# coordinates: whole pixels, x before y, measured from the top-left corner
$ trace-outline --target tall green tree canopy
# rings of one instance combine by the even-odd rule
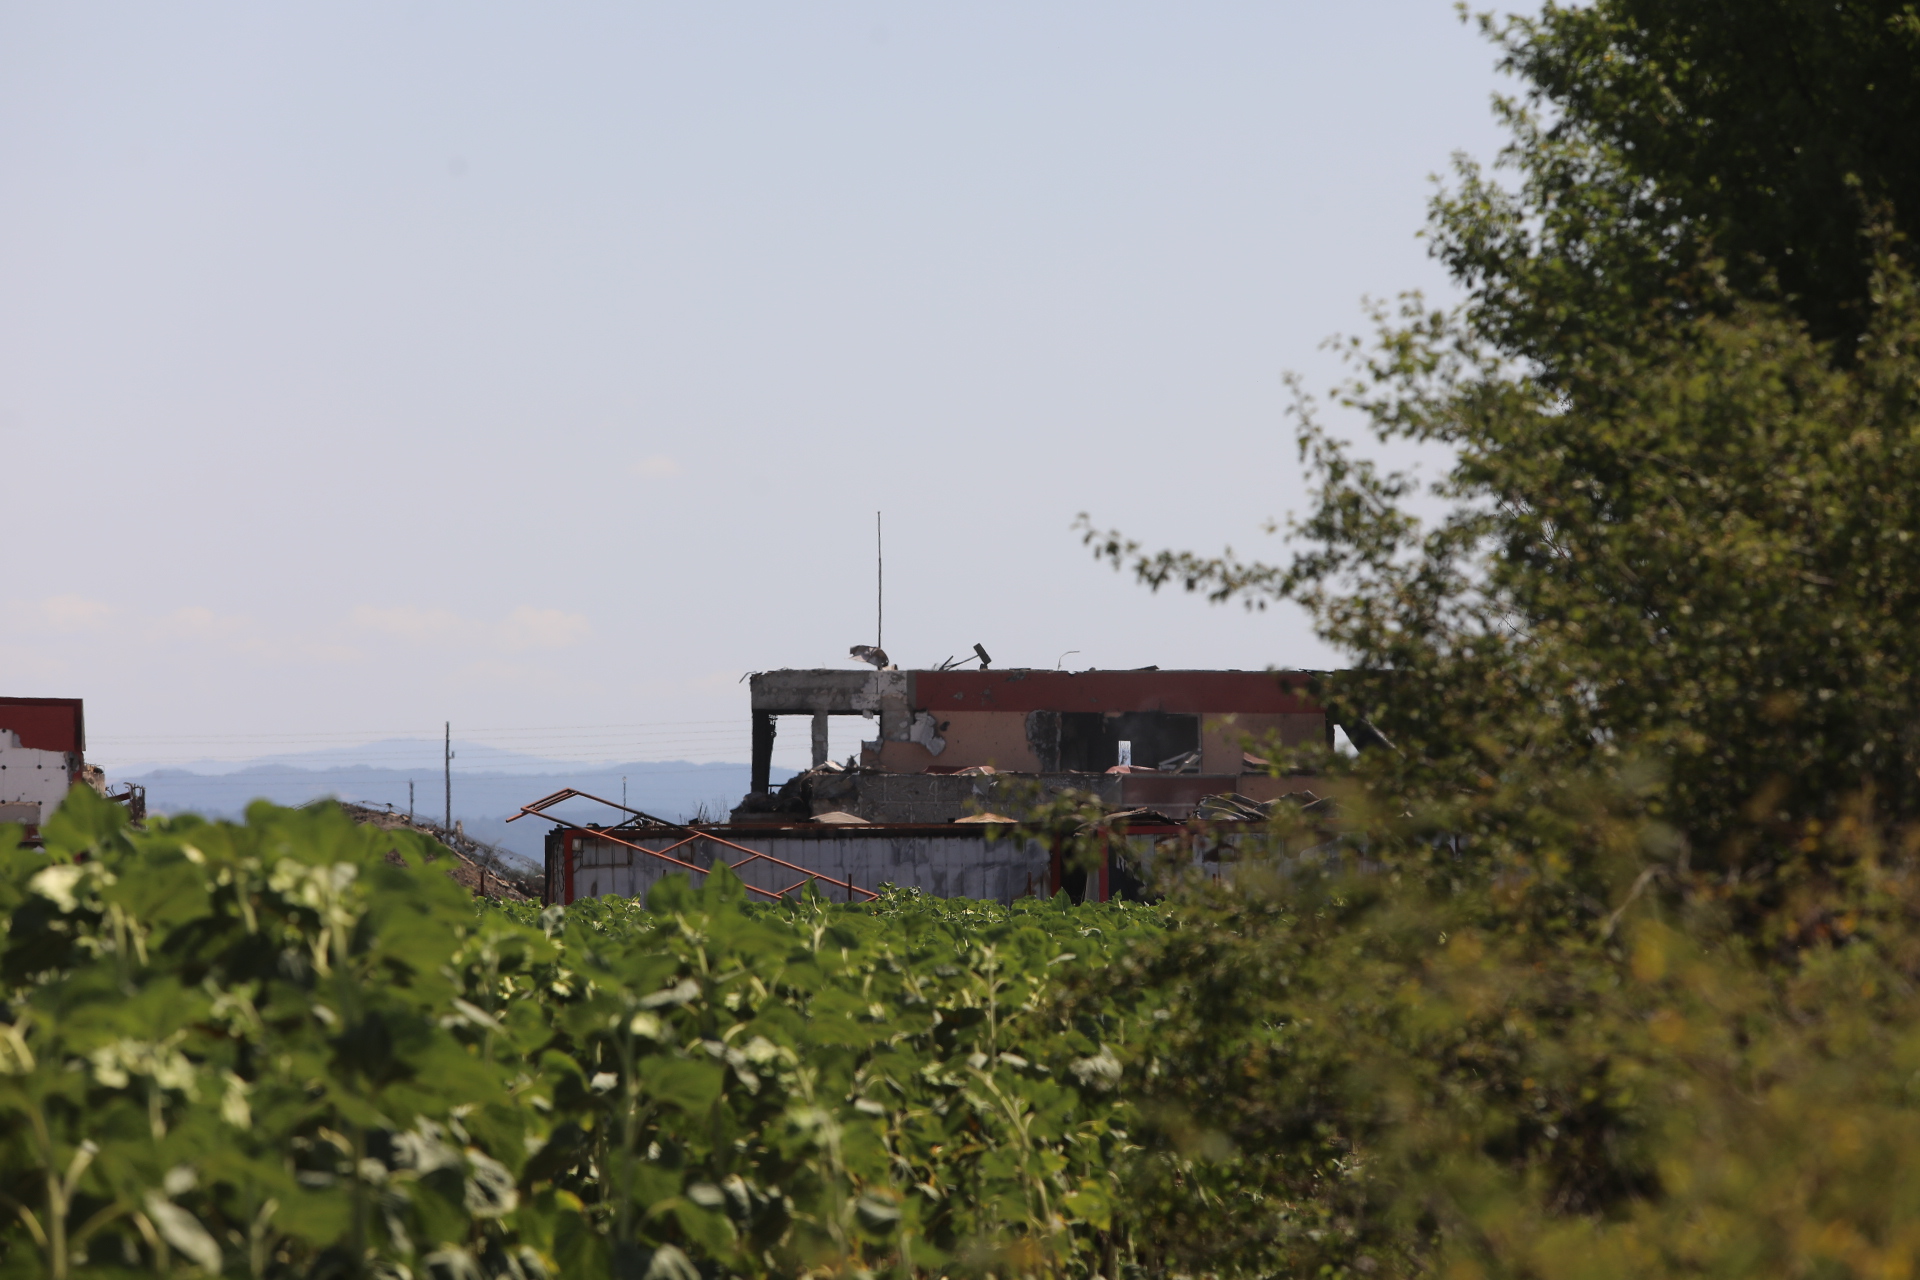
[[[1322,757],[1344,804],[1342,828],[1284,831],[1295,855],[1186,897],[1176,929],[1096,993],[1145,988],[1170,1015],[1127,1065],[1147,1160],[1137,1193],[1168,1270],[1227,1275],[1657,1276],[1909,1276],[1920,1264],[1920,1099],[1920,577],[1920,299],[1910,266],[1920,205],[1920,22],[1912,5],[1825,0],[1600,0],[1482,24],[1522,88],[1499,106],[1513,140],[1492,171],[1464,162],[1433,205],[1428,235],[1465,296],[1450,312],[1407,299],[1348,349],[1354,376],[1332,396],[1386,443],[1433,442],[1452,452],[1437,518],[1420,520],[1415,478],[1383,469],[1332,430],[1318,401],[1298,402],[1299,444],[1316,492],[1288,564],[1143,550],[1120,533],[1087,532],[1097,550],[1147,580],[1249,601],[1298,600],[1354,664],[1322,681],[1338,719],[1369,718],[1385,742],[1349,764]]]
[[[1892,821],[1917,817],[1915,695],[1920,670],[1917,538],[1920,321],[1903,232],[1920,212],[1920,21],[1911,5],[1770,0],[1761,6],[1604,0],[1483,24],[1523,91],[1498,103],[1513,139],[1492,172],[1465,161],[1433,205],[1428,235],[1467,297],[1456,311],[1430,313],[1414,298],[1349,349],[1357,374],[1336,399],[1363,414],[1380,440],[1437,442],[1454,450],[1443,518],[1424,524],[1409,514],[1414,479],[1376,469],[1300,404],[1301,450],[1317,482],[1317,505],[1296,528],[1305,545],[1283,568],[1174,552],[1145,556],[1118,534],[1088,537],[1152,583],[1306,603],[1357,668],[1331,683],[1330,697],[1380,726],[1401,751],[1372,765],[1402,789],[1453,794],[1522,761],[1575,763],[1642,755],[1673,783],[1659,806],[1689,839],[1692,857],[1731,868],[1796,847],[1785,828],[1823,821],[1863,793]]]
[[[1518,199],[1504,196],[1469,167],[1457,198],[1442,205],[1437,230],[1442,257],[1474,295],[1476,318],[1507,350],[1552,361],[1589,328],[1625,334],[1678,304],[1703,302],[1713,286],[1692,278],[1706,258],[1719,260],[1733,289],[1747,296],[1782,298],[1815,339],[1836,341],[1842,357],[1872,321],[1870,246],[1862,236],[1863,210],[1884,208],[1909,236],[1920,221],[1920,15],[1899,0],[1748,0],[1611,0],[1584,6],[1547,5],[1538,16],[1483,23],[1527,91],[1502,107],[1515,130],[1511,159],[1526,182]]]

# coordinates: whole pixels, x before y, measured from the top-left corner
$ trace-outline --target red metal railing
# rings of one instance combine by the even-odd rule
[[[782,890],[769,890],[743,881],[748,891],[773,899],[780,899],[813,881],[843,889],[849,901],[878,899],[875,891],[826,875],[683,824],[668,822],[627,806],[568,787],[523,807],[506,821],[541,815],[558,824],[597,840],[605,840],[687,871],[706,875],[710,870],[671,855],[703,840],[747,856],[727,864],[736,872],[758,860],[797,873],[801,878]],[[686,833],[664,849],[654,849],[614,834],[610,829],[587,826],[546,812],[550,807],[574,798],[589,800],[636,816],[659,828]]]

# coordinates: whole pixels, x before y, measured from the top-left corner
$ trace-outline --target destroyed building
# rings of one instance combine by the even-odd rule
[[[21,824],[32,838],[73,786],[84,779],[86,767],[84,760],[85,741],[83,705],[81,699],[0,697],[0,822]]]
[[[103,772],[85,761],[85,723],[83,699],[50,697],[0,697],[0,824],[22,825],[28,843],[38,843],[39,830],[75,785],[87,785],[127,807],[135,819],[145,817],[145,789],[131,785],[109,792]]]
[[[1333,743],[1334,725],[1312,694],[1308,672],[1211,670],[1060,671],[988,668],[974,669],[775,670],[749,677],[753,748],[750,790],[722,825],[671,824],[612,804],[626,816],[606,827],[560,822],[548,837],[545,898],[558,903],[598,894],[641,895],[659,878],[679,870],[701,873],[718,860],[732,865],[755,893],[772,898],[809,881],[835,899],[857,900],[888,883],[939,894],[1001,900],[1076,888],[1075,870],[1062,864],[1060,849],[1035,840],[992,837],[1018,795],[1072,788],[1127,821],[1125,838],[1136,843],[1191,836],[1197,816],[1253,818],[1282,797],[1313,803],[1316,779],[1286,772],[1247,750],[1250,743],[1276,742],[1286,747]],[[805,717],[813,766],[777,788],[772,785],[772,759],[781,717]],[[828,759],[829,728],[833,717],[859,717],[873,727],[857,756],[841,762]],[[1124,871],[1111,858],[1075,892],[1105,900]],[[534,816],[582,793],[566,791],[528,805],[519,816]]]
[[[980,669],[976,670],[781,670],[750,676],[753,729],[752,791],[731,814],[734,823],[805,820],[830,812],[846,812],[872,823],[942,823],[957,820],[980,795],[976,779],[997,774],[1034,777],[1095,792],[1116,808],[1149,808],[1173,818],[1188,818],[1206,796],[1231,793],[1264,802],[1308,786],[1303,779],[1275,775],[1265,760],[1246,754],[1245,741],[1276,738],[1286,747],[1331,741],[1332,727],[1301,672],[1160,670],[1066,672]],[[778,716],[810,718],[813,769],[777,792],[768,785]],[[876,732],[842,771],[827,759],[828,725],[832,716],[860,716],[872,722]]]

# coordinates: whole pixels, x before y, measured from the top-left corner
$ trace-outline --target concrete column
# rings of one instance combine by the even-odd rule
[[[764,794],[770,790],[771,758],[776,730],[776,722],[772,712],[752,712],[752,751],[750,788],[753,793]]]
[[[907,741],[912,721],[912,689],[909,683],[909,673],[894,671],[875,672],[880,726],[881,741]]]
[[[829,714],[825,712],[815,712],[812,718],[812,765],[817,768],[827,762],[829,753]]]

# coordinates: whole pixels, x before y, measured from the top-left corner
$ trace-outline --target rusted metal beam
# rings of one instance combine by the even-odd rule
[[[635,816],[659,826],[676,827],[681,825],[613,801],[571,788],[566,788],[521,807],[520,811],[505,820],[511,822],[523,816],[540,816],[546,809],[570,799],[586,799]]]
[[[553,821],[595,839],[601,839],[653,857],[689,871],[708,875],[711,869],[702,867],[674,858],[669,855],[615,836],[608,829],[594,828],[555,817]],[[747,889],[776,900],[784,895],[766,890],[750,884],[745,884]],[[569,901],[571,901],[571,886],[569,886]]]
[[[748,883],[747,889],[776,899],[811,880],[841,888],[851,903],[857,893],[869,901],[878,899],[877,892],[809,869],[690,826],[666,821],[632,808],[571,788],[566,788],[522,807],[508,822],[527,816],[543,816],[562,826],[648,855],[690,871],[706,874],[711,870],[671,857],[669,851],[684,848],[700,840],[705,840],[748,856],[728,865],[735,871],[755,861],[763,861],[796,872],[804,878],[795,885],[776,894]],[[686,833],[685,837],[669,846],[667,851],[654,850],[613,835],[610,829],[591,827],[544,811],[566,800],[575,798],[591,800],[640,817],[659,827]]]

